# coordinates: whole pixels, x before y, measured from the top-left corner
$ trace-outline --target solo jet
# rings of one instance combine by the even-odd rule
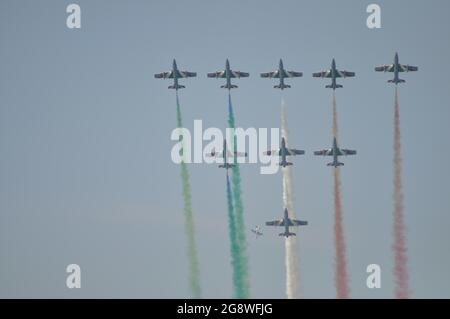
[[[278,69],[272,72],[262,73],[259,75],[263,78],[276,78],[280,80],[279,85],[275,85],[274,88],[280,89],[282,90],[286,88],[290,88],[292,86],[284,84],[284,79],[287,78],[302,77],[303,73],[301,72],[290,71],[286,71],[283,66],[283,62],[281,58],[279,61],[279,65]]]
[[[314,155],[329,156],[333,156],[333,162],[328,163],[327,166],[334,166],[335,168],[339,166],[343,166],[345,164],[338,161],[338,157],[340,156],[355,155],[357,150],[353,150],[343,149],[338,148],[336,137],[334,137],[333,141],[333,145],[331,149],[322,150],[314,152]]]
[[[208,72],[207,77],[212,78],[225,78],[226,80],[226,84],[221,86],[221,88],[226,88],[229,90],[233,88],[238,88],[237,84],[236,86],[231,84],[231,79],[234,78],[248,77],[249,73],[238,71],[234,71],[230,69],[230,66],[228,58],[226,61],[225,70],[219,71],[213,73],[209,73]]]
[[[263,234],[259,226],[254,226],[256,227],[250,230],[256,235],[256,238],[258,238],[258,237],[263,235]]]
[[[406,81],[404,80],[399,78],[399,72],[405,72],[418,71],[418,67],[414,66],[407,65],[403,65],[399,63],[398,53],[395,53],[394,62],[393,64],[379,66],[375,67],[375,71],[380,72],[393,72],[395,77],[387,82],[391,83],[395,83],[396,85],[399,83],[403,83]]]
[[[179,84],[178,81],[181,77],[182,78],[196,77],[196,72],[182,71],[180,71],[177,67],[176,61],[174,58],[173,63],[172,70],[170,71],[154,74],[155,78],[164,79],[173,79],[175,83],[167,88],[172,89],[178,90],[179,89],[185,88],[185,86]]]
[[[232,153],[228,150],[226,141],[224,138],[223,143],[223,149],[221,152],[217,152],[213,151],[210,153],[206,154],[206,156],[211,157],[222,157],[224,161],[225,162],[217,167],[221,168],[225,168],[227,170],[235,166],[235,164],[228,163],[227,158],[230,157],[247,157],[247,153],[237,152]]]
[[[279,236],[284,236],[287,238],[290,236],[296,236],[296,234],[294,233],[289,232],[289,227],[293,226],[297,226],[308,225],[307,221],[303,221],[291,219],[288,216],[288,211],[286,207],[284,211],[284,215],[283,219],[274,221],[270,221],[266,222],[267,227],[268,226],[282,226],[286,229],[285,230],[284,232],[279,234]]]
[[[281,144],[281,148],[278,150],[276,150],[264,152],[265,155],[273,155],[280,156],[282,161],[278,164],[283,167],[289,166],[294,164],[290,162],[287,162],[286,158],[287,156],[304,155],[306,151],[302,150],[292,149],[286,147],[285,137],[282,137]]]
[[[339,78],[354,77],[355,73],[354,72],[337,70],[336,67],[335,59],[333,58],[332,60],[331,69],[327,70],[321,72],[313,73],[313,77],[327,78],[331,78],[333,80],[332,81],[331,85],[326,85],[326,88],[331,88],[334,90],[337,88],[342,88],[343,86],[336,83],[336,79]]]

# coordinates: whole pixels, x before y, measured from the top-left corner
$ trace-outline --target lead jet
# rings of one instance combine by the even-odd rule
[[[280,156],[281,158],[279,165],[283,167],[284,167],[292,165],[294,164],[290,162],[287,162],[287,156],[304,155],[306,151],[302,150],[292,149],[286,147],[285,137],[282,137],[281,144],[281,146],[279,150],[275,150],[269,151],[264,152],[265,155],[273,155]]]
[[[176,90],[181,89],[186,87],[184,86],[179,84],[178,81],[181,77],[182,78],[196,77],[197,73],[196,72],[182,71],[179,70],[176,63],[176,61],[174,58],[173,63],[172,70],[170,71],[154,74],[155,78],[162,79],[173,79],[175,83],[167,88]]]
[[[281,58],[279,61],[279,65],[278,69],[272,72],[261,73],[260,76],[263,78],[275,78],[279,79],[279,85],[275,85],[274,88],[283,90],[283,89],[287,88],[291,88],[291,86],[284,83],[284,79],[287,78],[302,77],[303,73],[302,72],[290,71],[286,71],[283,66],[283,62]]]
[[[224,70],[206,74],[208,78],[225,78],[226,80],[226,84],[221,86],[221,88],[228,88],[226,89],[230,90],[233,88],[238,88],[237,84],[236,86],[231,84],[231,79],[234,78],[248,77],[249,73],[238,71],[234,71],[230,69],[230,64],[228,58],[226,61],[225,70]]]
[[[375,67],[375,71],[380,72],[393,72],[395,77],[387,82],[391,83],[395,83],[396,85],[399,83],[403,83],[406,81],[404,80],[399,78],[399,72],[405,72],[418,71],[418,67],[415,66],[405,65],[400,64],[399,61],[398,53],[395,53],[394,62],[393,64],[379,66]]]
[[[237,152],[233,152],[233,153],[228,150],[226,141],[224,138],[223,143],[223,150],[219,152],[213,151],[211,153],[205,154],[209,157],[222,157],[224,162],[224,163],[219,165],[218,167],[220,168],[224,168],[227,170],[235,166],[235,164],[228,163],[227,158],[230,157],[247,157],[247,153]]]
[[[335,168],[339,166],[343,166],[345,164],[338,161],[338,157],[341,156],[354,155],[357,153],[356,150],[341,149],[338,147],[336,137],[334,137],[333,141],[333,145],[331,149],[327,149],[314,152],[314,155],[325,156],[333,156],[333,162],[328,163],[327,166],[334,166]]]
[[[302,221],[288,218],[288,211],[286,207],[284,211],[284,215],[283,219],[274,221],[270,221],[266,222],[267,227],[268,226],[282,226],[286,229],[285,230],[284,232],[279,234],[279,236],[283,236],[287,238],[291,236],[296,236],[296,234],[291,232],[289,232],[289,227],[294,226],[299,226],[308,225],[307,221]]]
[[[355,73],[354,72],[337,70],[336,67],[335,59],[333,57],[331,65],[331,69],[327,70],[321,72],[313,73],[313,77],[327,78],[331,78],[332,80],[331,84],[330,85],[326,85],[326,88],[331,88],[334,90],[337,88],[342,88],[343,86],[336,83],[336,79],[339,78],[354,77]]]

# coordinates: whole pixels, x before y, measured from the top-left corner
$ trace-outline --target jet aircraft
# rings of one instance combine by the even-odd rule
[[[286,147],[285,137],[282,137],[281,144],[281,146],[279,150],[275,150],[269,151],[264,152],[265,155],[271,155],[280,156],[281,158],[279,165],[283,167],[293,165],[293,163],[287,161],[287,156],[304,155],[306,151],[302,150],[292,149]]]
[[[258,226],[254,226],[256,227],[250,230],[256,235],[256,238],[258,238],[258,237],[263,235],[263,234],[260,227]]]
[[[279,234],[279,236],[283,236],[287,238],[291,236],[296,236],[296,234],[289,231],[289,227],[293,226],[297,226],[308,225],[307,221],[303,221],[291,219],[288,216],[288,212],[287,208],[285,208],[284,213],[284,217],[280,220],[270,221],[266,222],[267,227],[268,226],[280,226],[284,227],[284,232]]]
[[[337,69],[336,70],[336,65],[335,60],[333,57],[331,65],[331,69],[319,72],[313,73],[313,77],[327,78],[331,78],[332,81],[330,85],[326,85],[326,88],[331,88],[334,90],[337,88],[342,88],[343,86],[336,83],[336,79],[339,78],[354,77],[355,73],[354,72],[346,71],[341,71]]]
[[[279,61],[279,66],[277,70],[270,72],[262,73],[259,75],[263,78],[274,78],[279,79],[279,84],[274,86],[274,88],[280,89],[282,90],[286,88],[290,88],[291,86],[284,83],[285,78],[287,78],[302,77],[303,73],[302,72],[290,71],[286,71],[283,66],[283,62],[281,58]]]
[[[155,78],[162,79],[173,79],[175,83],[167,88],[172,89],[178,90],[179,89],[185,88],[185,86],[179,84],[178,79],[183,78],[196,77],[196,72],[182,71],[179,70],[177,66],[176,60],[174,58],[173,63],[172,70],[170,71],[154,74]]]
[[[393,64],[383,65],[375,67],[375,71],[380,72],[393,72],[395,77],[387,82],[391,83],[395,83],[396,85],[399,83],[403,83],[406,81],[404,80],[399,78],[399,73],[402,72],[407,72],[418,71],[418,67],[415,66],[405,65],[400,64],[399,61],[398,53],[395,53],[394,62]]]
[[[231,70],[229,60],[227,59],[226,61],[225,70],[218,71],[216,72],[206,74],[208,78],[225,78],[226,80],[226,84],[221,86],[221,88],[227,88],[229,91],[233,88],[238,88],[238,86],[236,85],[231,84],[231,79],[234,78],[248,77],[249,73],[239,71],[235,71]]]
[[[222,157],[224,162],[217,167],[221,168],[225,168],[227,170],[235,166],[236,165],[232,163],[228,163],[228,157],[247,157],[247,153],[237,152],[232,152],[228,150],[226,140],[225,138],[223,141],[223,150],[219,152],[213,151],[210,153],[206,154],[206,156],[211,157]]]
[[[314,155],[325,156],[333,156],[333,162],[328,163],[327,166],[334,166],[335,168],[339,166],[343,166],[345,164],[338,161],[338,157],[341,156],[354,155],[357,153],[356,150],[341,149],[338,147],[336,137],[334,137],[333,140],[333,145],[331,149],[327,149],[314,152]]]

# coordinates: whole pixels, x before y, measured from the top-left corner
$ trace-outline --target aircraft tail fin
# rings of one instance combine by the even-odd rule
[[[287,238],[291,236],[296,236],[296,234],[291,232],[283,232],[285,233],[280,233],[279,236],[283,236]]]
[[[227,163],[225,164],[221,164],[217,167],[222,168],[228,169],[231,168],[235,166],[234,164]]]
[[[344,166],[344,163],[340,162],[334,163],[335,162],[331,162],[326,165],[328,166],[332,166],[336,167],[340,166]]]
[[[405,80],[401,79],[396,79],[398,80],[393,79],[392,80],[388,80],[388,83],[396,83],[394,84],[401,83],[405,83]]]
[[[222,85],[221,88],[228,88],[226,89],[238,88],[238,86],[236,85]]]
[[[337,84],[334,86],[331,84],[329,85],[324,86],[327,88],[333,88],[334,89],[339,88],[343,88],[343,86],[339,84]]]
[[[172,85],[167,87],[170,89],[181,89],[186,87],[182,85],[181,85]]]
[[[291,86],[289,85],[284,84],[282,85],[275,85],[274,88],[283,90],[283,89],[287,88],[291,88]]]
[[[284,167],[293,165],[293,163],[289,162],[281,162],[277,165]]]

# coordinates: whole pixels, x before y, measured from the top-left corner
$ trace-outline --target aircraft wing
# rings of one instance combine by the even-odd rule
[[[275,156],[279,156],[280,154],[280,150],[272,150],[268,151],[262,153],[265,155],[267,155],[271,156],[269,155]]]
[[[240,157],[247,157],[247,153],[245,152],[232,152],[228,150],[227,151],[227,156],[229,157],[233,156]]]
[[[172,72],[170,71],[168,72],[164,72],[158,73],[153,76],[156,78],[161,78],[165,79],[168,78],[172,78],[173,76],[172,77]]]
[[[284,226],[284,221],[282,220],[278,220],[274,221],[270,221],[266,222],[266,225],[269,226]]]
[[[234,155],[238,157],[247,157],[247,153],[245,152],[234,152]]]
[[[292,220],[291,220],[292,225],[295,226],[300,226],[309,224],[306,222],[308,221]]]
[[[208,157],[223,157],[223,151],[219,151],[221,152],[216,152],[206,153],[205,156]]]
[[[233,71],[231,72],[234,76],[235,77],[239,78],[244,77],[248,77],[249,75],[249,73],[238,71]]]
[[[279,72],[277,69],[277,71],[262,73],[259,75],[263,78],[279,78]]]
[[[227,77],[225,75],[225,71],[216,71],[218,72],[209,73],[208,72],[207,77],[212,78],[223,78]]]
[[[288,77],[302,77],[303,75],[303,73],[302,72],[290,71],[285,72],[287,73]]]
[[[394,65],[392,64],[388,65],[383,65],[375,67],[375,71],[380,72],[393,72],[394,70]]]
[[[290,155],[294,155],[292,156],[299,155],[304,155],[305,153],[305,151],[303,150],[292,149],[288,149],[289,156]]]
[[[355,72],[345,71],[341,71],[338,73],[340,73],[342,77],[346,78],[347,77],[353,77],[355,76]]]
[[[197,73],[196,72],[182,71],[181,72],[182,76],[186,78],[191,77],[196,77]]]
[[[414,66],[404,65],[400,65],[400,69],[405,72],[418,71],[418,67]]]
[[[314,155],[325,156],[331,156],[333,152],[332,149],[324,149],[326,150],[314,151]]]
[[[342,149],[341,150],[342,154],[345,155],[355,155],[357,153],[356,150]]]
[[[329,70],[325,70],[327,71],[324,71],[313,73],[313,77],[330,78],[331,76],[331,71]]]

